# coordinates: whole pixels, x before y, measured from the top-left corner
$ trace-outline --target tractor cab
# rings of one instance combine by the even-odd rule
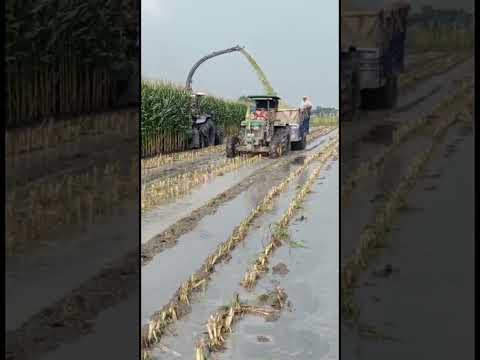
[[[253,103],[251,108],[251,112],[254,113],[257,111],[265,111],[269,112],[278,110],[279,102],[280,98],[276,96],[249,96],[248,99]]]
[[[248,98],[252,104],[251,106],[249,115],[247,120],[266,120],[273,119],[275,114],[278,109],[279,103],[280,98],[276,96],[249,96]]]
[[[193,125],[197,125],[205,123],[209,118],[212,118],[212,114],[207,114],[201,113],[201,101],[206,95],[207,94],[200,92],[195,93],[191,94],[191,109],[192,123]]]

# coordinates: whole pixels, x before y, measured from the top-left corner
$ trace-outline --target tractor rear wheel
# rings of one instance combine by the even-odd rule
[[[290,133],[288,128],[276,128],[273,137],[270,143],[270,147],[269,156],[272,158],[276,158],[286,154],[289,152],[291,146],[290,139]]]

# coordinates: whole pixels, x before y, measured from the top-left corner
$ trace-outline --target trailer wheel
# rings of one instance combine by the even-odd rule
[[[398,84],[396,76],[392,76],[387,79],[386,85],[379,89],[378,97],[379,107],[389,109],[395,107],[397,101],[398,93]]]
[[[233,158],[237,156],[237,150],[238,138],[235,136],[230,136],[232,137],[228,137],[226,141],[226,154],[227,158]]]
[[[306,138],[306,134],[302,134],[302,138],[300,141],[291,143],[291,149],[295,151],[304,150],[306,147],[307,140]]]

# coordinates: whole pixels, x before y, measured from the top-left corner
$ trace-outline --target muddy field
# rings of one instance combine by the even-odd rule
[[[272,291],[277,287],[296,293],[298,288],[313,296],[313,287],[317,280],[324,279],[325,294],[318,299],[315,295],[307,305],[292,294],[289,319],[298,327],[304,326],[307,312],[315,313],[318,318],[317,332],[312,332],[304,341],[311,342],[319,333],[326,336],[325,343],[310,350],[323,356],[335,353],[335,332],[338,327],[338,318],[328,318],[330,313],[325,313],[320,304],[328,302],[333,309],[338,288],[335,283],[336,275],[331,271],[323,272],[324,267],[335,269],[338,256],[337,240],[336,203],[338,192],[338,128],[326,128],[312,129],[306,150],[293,152],[279,159],[262,158],[255,162],[208,179],[177,198],[167,200],[158,206],[145,212],[142,217],[142,295],[141,320],[144,340],[148,342],[148,329],[162,321],[162,311],[171,306],[177,308],[176,321],[170,321],[159,335],[159,341],[152,341],[149,346],[144,346],[144,355],[153,358],[195,358],[199,341],[205,336],[206,322],[221,306],[229,304],[236,294],[244,301],[253,301],[265,291]],[[235,343],[249,340],[242,327],[255,326],[248,317],[240,319],[231,341],[224,347],[235,351],[236,357],[243,358],[261,354],[261,348],[277,348],[280,358],[291,358],[288,348],[275,346],[284,327],[281,314],[277,322],[268,322],[263,334],[260,328],[255,344],[261,347],[252,353],[243,353]],[[240,284],[251,265],[271,240],[274,225],[281,221],[289,211],[294,215],[285,228],[285,232],[290,234],[273,254],[268,253],[273,268],[258,278],[258,283],[248,290]],[[185,281],[195,276],[210,260],[215,264],[202,285],[203,290],[192,294],[187,303],[181,303],[175,295]],[[177,172],[194,171],[206,161],[215,166],[225,154],[205,154],[199,162],[187,160],[175,167]],[[318,247],[324,249],[326,262],[319,264],[319,271],[305,283],[296,282],[314,263]],[[144,186],[149,186],[156,181],[170,175],[173,163],[163,167],[166,174],[147,180]],[[326,225],[322,238],[317,238],[313,228],[322,223]],[[234,355],[213,349],[208,350],[221,357],[230,358]],[[236,243],[224,253],[218,250],[228,243]],[[314,207],[317,202],[325,202],[326,206]],[[293,350],[302,359],[306,354]],[[216,255],[222,257],[221,261],[212,260]],[[304,205],[316,209],[311,211],[305,210]]]

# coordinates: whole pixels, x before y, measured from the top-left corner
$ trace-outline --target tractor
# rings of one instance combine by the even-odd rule
[[[304,124],[304,116],[300,109],[278,109],[280,98],[277,96],[262,95],[258,96],[248,96],[252,106],[244,121],[241,122],[241,128],[238,136],[229,137],[226,142],[226,156],[232,158],[241,154],[267,154],[270,158],[275,158],[289,153],[291,149],[304,149],[306,144],[306,132]]]

